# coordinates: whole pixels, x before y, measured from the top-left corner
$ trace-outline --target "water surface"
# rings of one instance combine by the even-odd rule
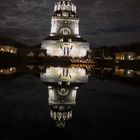
[[[58,66],[32,65],[25,65],[19,66],[0,67],[0,116],[1,136],[2,140],[8,140],[14,138],[26,140],[27,138],[34,139],[46,139],[50,138],[65,139],[80,139],[78,138],[88,139],[111,138],[111,139],[120,138],[124,139],[132,136],[133,138],[139,135],[140,115],[140,70],[115,67],[107,68],[84,65]]]

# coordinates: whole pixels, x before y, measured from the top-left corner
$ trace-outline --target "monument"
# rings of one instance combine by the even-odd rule
[[[54,10],[54,11],[51,22],[51,28],[50,35],[43,41],[41,45],[41,49],[46,49],[48,57],[49,56],[65,57],[74,58],[88,58],[88,56],[91,52],[89,43],[84,40],[79,34],[79,18],[78,18],[76,5],[75,5],[70,1],[72,0],[62,0],[56,4],[55,3]]]

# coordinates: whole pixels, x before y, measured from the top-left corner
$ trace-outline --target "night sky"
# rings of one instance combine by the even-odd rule
[[[80,19],[80,35],[84,37],[88,41],[94,45],[92,46],[105,45],[103,44],[110,45],[126,44],[140,40],[140,0],[120,0],[122,1],[116,0],[72,0],[77,6]],[[38,44],[45,38],[49,35],[50,30],[51,18],[53,11],[53,5],[59,0],[0,0],[0,36],[9,37],[28,45],[34,45]]]

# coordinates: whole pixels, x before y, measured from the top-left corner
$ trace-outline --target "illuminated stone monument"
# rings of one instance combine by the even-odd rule
[[[76,97],[79,86],[88,82],[89,74],[88,75],[86,69],[82,68],[77,68],[69,67],[71,68],[57,67],[49,67],[51,68],[47,68],[45,73],[40,73],[40,78],[42,82],[47,83],[48,83],[48,101],[50,108],[50,116],[56,123],[57,127],[65,127],[67,121],[69,121],[72,117],[72,109],[76,104]]]
[[[51,23],[51,29],[50,36],[47,37],[46,40],[43,41],[41,47],[42,49],[46,49],[49,56],[56,56],[60,57],[61,56],[74,58],[77,57],[79,58],[86,57],[91,50],[90,51],[89,43],[84,40],[79,34],[79,19],[77,14],[76,7],[71,1],[72,0],[61,0],[61,1],[54,5],[54,11]]]

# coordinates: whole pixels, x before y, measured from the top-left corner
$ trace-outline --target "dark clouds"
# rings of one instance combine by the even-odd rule
[[[135,26],[131,25],[133,26],[120,26],[114,27],[106,30],[102,29],[104,30],[100,30],[105,33],[116,32],[140,32],[140,26]]]
[[[140,4],[139,0],[123,0],[119,1],[113,0],[84,0],[76,1],[78,0],[73,0],[74,3],[77,4],[80,21],[80,32],[82,36],[93,44],[114,44],[127,43],[140,40],[140,32],[139,28],[140,22]],[[57,2],[57,0],[29,0],[31,1],[25,0],[16,0],[12,1],[8,0],[1,0],[0,9],[0,36],[6,36],[14,38],[17,40],[31,45],[39,43],[48,35],[49,35],[50,29],[51,16],[53,11],[53,4]]]

